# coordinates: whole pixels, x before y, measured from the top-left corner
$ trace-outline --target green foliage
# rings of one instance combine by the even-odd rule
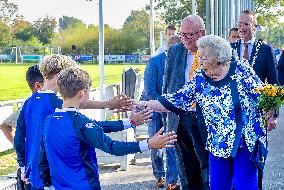
[[[57,22],[55,18],[48,16],[44,17],[46,18],[36,20],[33,25],[33,28],[35,36],[44,44],[49,44],[51,40],[52,37],[54,36],[56,27],[57,26]]]
[[[62,29],[63,30],[71,27],[71,28],[77,25],[81,25],[85,26],[85,24],[83,23],[84,22],[76,18],[72,17],[69,17],[64,15],[63,16],[62,18],[59,18],[59,25],[60,29]]]
[[[284,16],[284,1],[282,0],[253,0],[255,5],[255,10],[257,17],[258,24],[262,26],[270,27],[274,26],[278,24],[278,21],[281,16]]]
[[[69,54],[74,53],[78,54],[83,53],[93,53],[97,54],[98,52],[98,40],[99,36],[98,32],[98,28],[97,26],[93,26],[86,28],[85,26],[79,25],[74,26],[74,27],[63,30],[57,34],[52,38],[52,44],[57,46],[61,46],[63,55],[64,54]],[[71,51],[71,45],[76,45],[76,51],[74,52]]]
[[[1,21],[0,22],[0,46],[8,46],[11,41],[12,41],[12,37],[10,33],[10,29],[8,25],[5,22]]]
[[[274,26],[271,27],[261,31],[257,32],[257,37],[263,39],[264,39],[270,44],[275,45],[275,46],[284,48],[284,23],[279,23],[278,25]]]
[[[192,2],[187,0],[159,0],[156,8],[157,10],[161,15],[167,24],[171,24],[180,25],[181,22],[183,18],[184,18],[192,13]],[[197,0],[197,11],[199,16],[201,16],[205,21],[206,5],[206,1],[204,0]]]
[[[18,6],[12,3],[8,2],[8,0],[0,0],[0,20],[1,20],[9,24],[13,23],[13,22],[19,18],[21,18],[21,15],[18,14]]]

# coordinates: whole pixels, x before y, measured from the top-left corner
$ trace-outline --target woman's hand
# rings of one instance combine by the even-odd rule
[[[269,131],[271,131],[271,130],[276,128],[277,120],[277,119],[274,115],[276,111],[276,107],[275,109],[274,107],[270,109],[265,115],[267,127],[268,132]]]
[[[277,118],[273,116],[272,116],[268,118],[267,121],[267,130],[270,131],[273,129],[275,129],[277,124]]]

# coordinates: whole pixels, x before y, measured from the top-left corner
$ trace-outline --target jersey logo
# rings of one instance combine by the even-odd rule
[[[93,128],[98,125],[95,124],[93,123],[88,123],[84,126],[87,128]]]

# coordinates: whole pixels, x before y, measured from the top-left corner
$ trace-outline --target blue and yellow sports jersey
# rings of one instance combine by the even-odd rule
[[[17,156],[17,160],[20,167],[25,167],[25,175],[30,181],[33,187],[42,188],[43,184],[41,180],[38,167],[38,163],[40,148],[40,141],[43,129],[43,125],[46,117],[54,113],[55,108],[60,108],[62,105],[62,100],[58,98],[55,92],[51,91],[39,91],[34,93],[31,97],[26,100],[21,111],[17,122],[17,126],[15,135],[14,146],[16,150]]]
[[[41,151],[41,160],[40,164],[42,168],[40,169],[44,174],[44,161],[48,161],[52,184],[56,190],[97,190],[101,189],[99,179],[97,163],[94,148],[98,148],[107,153],[120,156],[122,155],[140,152],[139,143],[137,142],[124,142],[114,141],[103,133],[110,132],[120,131],[125,129],[122,121],[109,121],[99,122],[92,120],[81,114],[74,108],[65,108],[63,109],[56,109],[54,114],[48,117],[44,125],[43,140]]]

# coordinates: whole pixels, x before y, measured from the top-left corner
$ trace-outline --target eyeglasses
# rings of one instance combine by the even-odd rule
[[[187,33],[179,32],[178,35],[182,38],[190,39],[195,35],[201,31],[199,29],[199,31],[192,33]]]
[[[246,23],[238,22],[238,27],[244,26],[245,27],[251,26],[251,23]]]

